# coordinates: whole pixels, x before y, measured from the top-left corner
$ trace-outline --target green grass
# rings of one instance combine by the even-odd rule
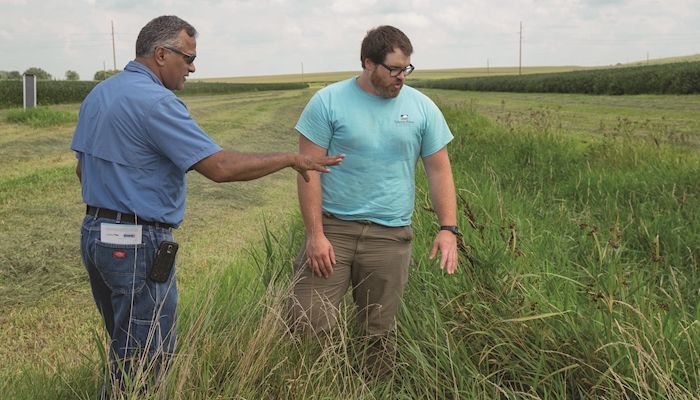
[[[0,368],[0,386],[23,371],[79,369],[86,358],[95,361],[93,331],[101,327],[79,255],[79,228],[85,211],[80,196],[80,187],[74,172],[75,158],[69,146],[75,124],[44,128],[6,122],[7,110],[0,110],[0,157],[3,167],[0,173],[0,343],[0,356],[4,361]],[[295,187],[295,173],[290,170],[257,181],[217,185],[194,173],[188,176],[188,205],[184,224],[176,233],[176,239],[183,245],[177,259],[184,266],[178,270],[179,283],[184,294],[192,283],[204,276],[226,268],[240,253],[246,244],[258,242],[259,224],[265,220],[277,220],[296,206],[289,198]],[[288,122],[313,92],[294,90],[271,93],[265,92],[212,96],[195,96],[185,100],[198,122],[226,147],[244,151],[295,151],[297,137],[291,127],[276,120],[281,116]],[[77,110],[78,104],[55,107]]]
[[[450,151],[459,197],[459,222],[465,234],[459,274],[447,277],[427,256],[437,225],[429,204],[424,173],[420,172],[414,223],[414,264],[399,321],[399,355],[394,375],[384,382],[369,382],[362,377],[363,352],[348,307],[330,345],[321,348],[316,340],[287,335],[285,307],[289,292],[291,261],[301,245],[303,229],[297,212],[292,171],[254,183],[215,185],[196,175],[191,175],[186,222],[176,234],[182,248],[178,268],[181,297],[178,355],[161,389],[137,398],[295,398],[302,399],[465,398],[474,399],[517,398],[696,399],[699,393],[700,299],[699,293],[700,191],[696,182],[700,169],[700,159],[693,147],[667,140],[654,142],[639,121],[659,118],[691,134],[697,123],[697,97],[634,96],[616,98],[561,95],[474,94],[430,90],[429,95],[438,100],[455,135]],[[5,362],[0,369],[0,391],[10,398],[95,398],[99,384],[99,322],[84,278],[63,276],[57,267],[52,282],[34,282],[41,289],[1,308],[0,353]],[[58,237],[64,252],[28,253],[26,265],[43,263],[54,253],[78,273],[77,229],[82,211],[70,156],[47,145],[30,157],[12,159],[24,167],[0,171],[1,220],[12,229],[0,230],[0,244],[18,237],[29,241],[48,225],[73,220],[66,236]],[[187,102],[198,121],[224,145],[245,150],[294,149],[296,137],[291,128],[312,90],[187,98]],[[28,132],[14,127],[6,144],[18,149],[28,144]],[[599,122],[621,117],[636,122],[617,128],[587,129]],[[8,298],[32,278],[30,269],[4,289]],[[22,252],[8,245],[0,253],[17,251],[12,260],[22,258]],[[59,131],[53,134],[69,139],[70,133]],[[41,153],[53,155],[47,166]]]
[[[176,92],[180,96],[223,94],[229,94],[256,91],[285,90],[302,89],[307,87],[306,83],[290,82],[244,83],[233,83],[219,82],[215,83],[198,81],[188,82],[183,91]],[[99,82],[95,81],[37,81],[37,103],[42,106],[58,104],[68,104],[82,101]],[[0,108],[23,106],[23,87],[21,81],[5,80],[0,80]]]
[[[236,77],[208,78],[199,80],[205,82],[250,83],[254,84],[263,83],[288,83],[301,82],[319,84],[324,84],[338,81],[359,75],[361,71],[347,71],[316,73],[294,74]],[[418,67],[409,79],[414,80],[426,80],[455,78],[479,76],[502,75],[510,75],[518,73],[518,67],[464,68],[442,69],[422,69]],[[590,69],[585,67],[569,66],[542,66],[540,67],[525,67],[520,71],[524,74],[563,72],[585,69]]]
[[[657,94],[696,94],[700,92],[700,62],[690,62],[590,69],[555,73],[546,73],[499,76],[485,76],[463,77],[447,79],[419,81],[415,83],[416,87],[458,90],[508,92],[553,93],[572,93],[618,95]]]
[[[525,124],[538,124],[541,129],[555,130],[560,134],[580,136],[582,140],[598,137],[621,137],[629,135],[646,142],[697,146],[700,142],[700,121],[695,110],[700,102],[700,95],[678,95],[592,96],[573,94],[505,93],[487,92],[465,92],[427,89],[423,91],[444,104],[458,104],[472,111],[487,116],[492,120],[512,131]]]
[[[74,111],[60,110],[47,107],[34,107],[36,108],[22,109],[13,109],[8,111],[6,118],[8,122],[28,125],[34,127],[44,127],[69,123],[77,123],[78,112]]]

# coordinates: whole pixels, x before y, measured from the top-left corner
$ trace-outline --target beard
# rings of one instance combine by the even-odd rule
[[[403,85],[402,81],[396,78],[390,77],[387,79],[381,77],[377,72],[377,69],[371,73],[370,78],[371,83],[374,88],[379,94],[381,96],[385,98],[394,98],[398,96]]]

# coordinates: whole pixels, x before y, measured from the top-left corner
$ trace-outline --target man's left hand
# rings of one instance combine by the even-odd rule
[[[436,237],[430,254],[429,259],[433,261],[439,250],[440,254],[440,269],[446,269],[448,274],[453,274],[456,270],[458,265],[457,236],[452,232],[441,230]]]

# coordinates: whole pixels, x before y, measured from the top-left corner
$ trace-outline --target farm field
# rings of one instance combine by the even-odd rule
[[[302,76],[301,72],[297,74],[278,75],[212,78],[201,79],[201,81],[208,82],[247,83],[281,83],[304,82],[314,84],[334,82],[354,76],[359,75],[359,71],[351,71],[315,73],[306,73]],[[518,74],[518,67],[508,67],[437,69],[430,69],[422,70],[419,66],[411,76],[411,80],[421,80],[444,79],[477,76]],[[567,66],[557,66],[553,67],[523,67],[522,74],[557,72],[565,72],[583,69],[589,69],[585,67]]]
[[[596,137],[632,136],[652,142],[656,140],[660,142],[697,146],[700,142],[700,120],[696,117],[700,109],[700,95],[676,95],[592,96],[568,94],[511,93],[489,92],[470,92],[465,97],[465,92],[459,91],[424,89],[434,100],[448,104],[458,104],[512,129],[527,122],[538,124],[542,129],[555,130],[562,133]]]
[[[200,80],[206,82],[249,83],[293,83],[304,82],[314,84],[320,84],[339,81],[359,74],[359,69],[355,71],[325,72],[300,73],[288,74],[284,75],[225,77],[198,79],[194,76],[194,80]],[[498,75],[518,75],[519,67],[502,66],[442,69],[424,69],[417,63],[417,68],[411,76],[410,80],[429,80]],[[564,72],[619,67],[699,61],[700,55],[692,55],[680,57],[653,59],[647,62],[638,62],[617,65],[588,67],[584,66],[525,66],[520,70],[521,74],[530,74]]]
[[[589,96],[581,95],[490,93],[426,90],[443,110],[456,138],[449,148],[459,194],[460,225],[466,236],[458,276],[446,277],[426,258],[436,226],[427,199],[425,176],[420,174],[414,221],[414,266],[399,323],[400,351],[395,376],[383,382],[366,382],[356,368],[362,357],[354,346],[352,319],[344,320],[334,345],[320,350],[315,343],[290,339],[283,326],[283,312],[291,262],[303,237],[296,207],[295,180],[291,171],[248,183],[215,184],[194,173],[189,176],[188,207],[184,224],[175,234],[182,247],[178,260],[178,282],[181,291],[180,350],[168,379],[153,398],[342,398],[365,399],[402,398],[517,398],[696,399],[700,390],[700,270],[700,186],[697,179],[700,173],[700,96]],[[15,398],[94,398],[99,386],[101,326],[79,258],[78,232],[84,211],[69,145],[74,123],[38,128],[6,121],[7,110],[0,110],[0,353],[0,392]],[[184,98],[198,123],[225,147],[250,151],[296,150],[295,121],[314,89],[188,97]],[[71,113],[78,109],[74,104],[51,107]]]

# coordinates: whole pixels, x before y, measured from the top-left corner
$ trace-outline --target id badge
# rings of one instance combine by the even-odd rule
[[[100,237],[101,242],[109,244],[132,245],[137,245],[142,243],[142,225],[129,225],[123,224],[101,223],[101,239]]]

